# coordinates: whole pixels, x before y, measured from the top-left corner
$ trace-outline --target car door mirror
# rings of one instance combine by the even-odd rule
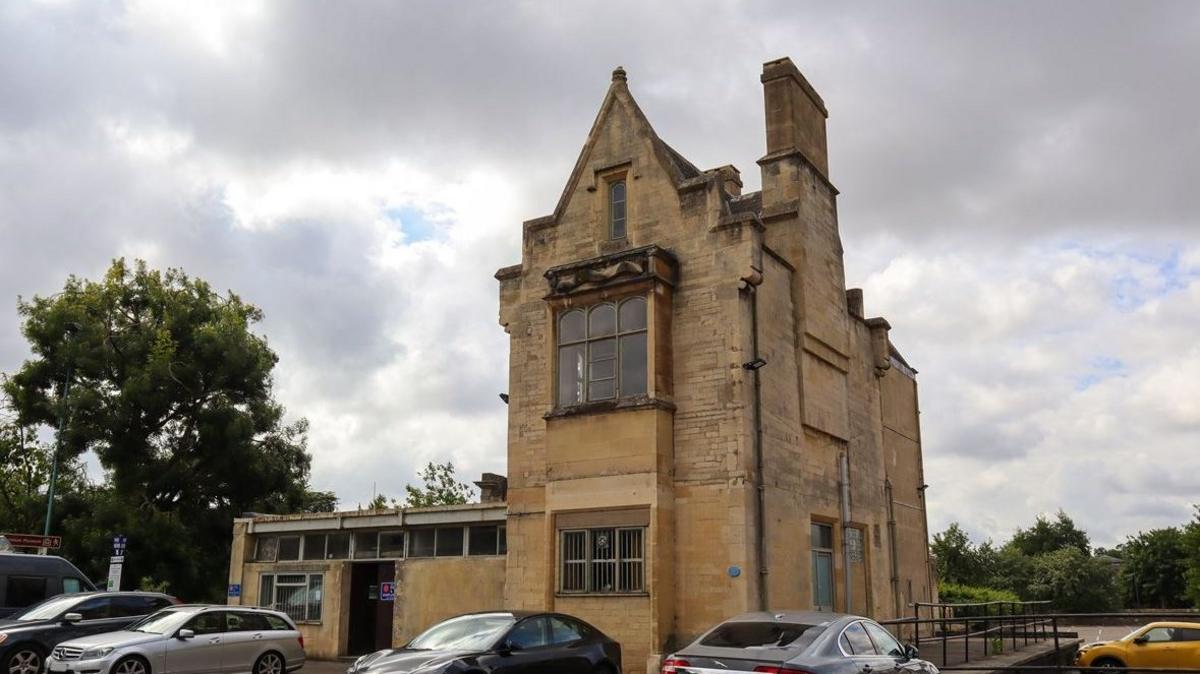
[[[905,644],[903,649],[904,659],[909,660],[919,658],[920,653],[917,647],[912,644]]]
[[[1132,642],[1138,645],[1143,645],[1149,641],[1148,637],[1145,635],[1137,637]]]
[[[177,638],[182,640],[186,640],[194,638],[195,634],[193,630],[184,628],[186,629],[180,629],[177,633]]]
[[[82,621],[83,618],[81,614],[76,612],[68,612],[62,616],[62,620],[64,623],[71,624],[76,623]]]

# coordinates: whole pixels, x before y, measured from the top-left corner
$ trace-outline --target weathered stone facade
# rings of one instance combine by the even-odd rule
[[[885,618],[901,614],[912,600],[930,600],[934,592],[929,571],[915,374],[889,342],[887,321],[863,315],[861,292],[845,288],[835,189],[829,179],[823,102],[789,59],[764,64],[767,153],[759,161],[763,190],[743,195],[738,171],[730,165],[702,172],[660,140],[629,93],[624,70],[618,69],[554,214],[523,223],[522,263],[500,270],[500,322],[510,337],[508,468],[508,550],[505,605],[512,608],[552,608],[588,619],[623,643],[626,672],[656,671],[657,658],[723,618],[748,609],[814,607],[812,524],[832,524],[833,608]],[[634,396],[559,404],[559,317],[568,310],[631,297],[646,298],[646,382]],[[645,572],[631,591],[564,591],[565,529],[646,527],[638,561],[618,573]],[[612,189],[621,183],[622,235],[614,236]],[[603,532],[585,540],[602,559],[611,543]]]

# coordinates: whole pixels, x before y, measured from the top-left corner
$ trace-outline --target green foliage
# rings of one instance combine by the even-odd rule
[[[1076,527],[1070,517],[1060,511],[1054,522],[1040,516],[1030,529],[1019,530],[1009,542],[997,550],[989,541],[975,547],[957,524],[953,524],[944,532],[935,536],[930,550],[937,556],[940,578],[939,595],[945,603],[977,603],[993,601],[1050,600],[1056,610],[1071,611],[1105,610],[1111,607],[1115,593],[1114,574],[1110,564],[1091,556],[1088,535]]]
[[[965,585],[954,583],[940,583],[938,589],[940,601],[944,603],[975,603],[998,602],[1013,602],[1020,601],[1020,597],[1012,592],[991,587]]]
[[[262,312],[230,292],[224,296],[178,270],[155,271],[139,261],[132,268],[118,259],[99,282],[70,277],[61,293],[17,303],[33,357],[2,384],[23,426],[53,426],[58,422],[60,384],[70,373],[71,383],[60,460],[69,465],[86,451],[94,452],[106,473],[105,484],[65,490],[53,529],[64,536],[65,553],[93,577],[103,577],[114,533],[128,536],[126,575],[160,579],[190,601],[222,598],[232,518],[246,511],[277,512],[332,510],[336,502],[332,494],[307,488],[311,459],[307,451],[307,421],[284,424],[284,409],[271,397],[272,371],[277,358],[264,339],[250,331]],[[74,336],[67,339],[67,326],[75,327]]]
[[[1029,582],[1026,596],[1031,599],[1052,601],[1056,610],[1067,612],[1085,612],[1110,610],[1115,608],[1116,596],[1113,571],[1107,562],[1095,558],[1073,546],[1066,546],[1053,551],[1031,557]]]
[[[992,576],[995,569],[997,553],[989,540],[977,547],[973,546],[968,537],[957,522],[952,522],[944,532],[934,535],[930,550],[936,557],[939,576],[943,581],[954,584],[975,585],[985,584]]]
[[[1122,562],[1120,569],[1119,585],[1127,606],[1136,607],[1176,608],[1188,605],[1187,593],[1188,551],[1185,545],[1185,532],[1177,527],[1142,532],[1129,538],[1120,548]]]
[[[437,464],[431,462],[418,475],[424,483],[422,487],[406,486],[405,507],[422,507],[442,505],[451,505],[468,503],[473,495],[472,487],[457,480],[453,463]]]
[[[1053,522],[1042,516],[1038,516],[1034,525],[1028,529],[1019,529],[1006,546],[1012,548],[1026,556],[1034,556],[1053,552],[1065,547],[1076,548],[1086,555],[1090,554],[1090,544],[1087,534],[1076,527],[1072,519],[1064,512],[1060,510]]]
[[[1187,569],[1185,576],[1186,587],[1185,594],[1193,607],[1200,607],[1200,505],[1196,505],[1196,517],[1183,528],[1181,543],[1185,554],[1185,562]]]

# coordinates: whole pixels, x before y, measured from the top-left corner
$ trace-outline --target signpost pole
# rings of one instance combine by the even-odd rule
[[[56,443],[52,458],[52,470],[49,482],[46,516],[44,525],[43,536],[49,536],[53,509],[59,455],[62,449],[64,428],[67,415],[66,407],[72,376],[72,363],[69,358],[59,400],[59,409],[58,430],[56,438]],[[69,342],[79,327],[76,323],[68,323],[65,332],[65,339]]]

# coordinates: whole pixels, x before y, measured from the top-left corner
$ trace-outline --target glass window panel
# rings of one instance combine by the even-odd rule
[[[594,362],[605,359],[616,358],[616,353],[617,343],[615,339],[603,339],[591,342],[589,346],[589,356],[591,361]]]
[[[260,591],[258,601],[258,606],[270,608],[273,608],[275,599],[274,596],[274,575],[265,574],[261,576]]]
[[[306,619],[310,621],[319,621],[321,618],[321,604],[323,592],[323,576],[320,574],[313,574],[308,577],[308,590],[306,606],[307,615]]]
[[[591,380],[606,379],[610,379],[616,377],[616,359],[609,358],[603,360],[595,361],[591,364],[589,373]]]
[[[619,311],[619,326],[621,332],[625,332],[646,329],[647,325],[647,320],[646,301],[642,298],[631,298],[621,303]]]
[[[647,333],[638,333],[621,337],[620,350],[620,392],[622,396],[638,395],[647,393]]]
[[[462,527],[437,528],[436,541],[436,556],[459,556],[463,555],[464,549],[464,539]]]
[[[379,556],[383,558],[400,558],[404,556],[404,552],[405,536],[403,531],[386,531],[380,533],[380,544]]]
[[[843,633],[852,648],[852,654],[859,655],[875,655],[876,653],[874,646],[861,623],[856,622],[848,626]]]
[[[615,239],[622,238],[626,235],[626,186],[623,180],[612,184],[610,188],[610,203],[609,207],[610,221],[610,236]]]
[[[615,380],[611,379],[602,381],[589,383],[589,400],[601,400],[610,399],[615,397]]]
[[[303,555],[303,560],[321,560],[325,559],[325,540],[326,538],[324,534],[310,534],[304,536]]]
[[[832,549],[833,545],[832,538],[832,526],[827,524],[819,524],[815,523],[811,525],[812,547],[815,549]]]
[[[559,344],[583,340],[586,336],[585,322],[585,314],[583,310],[573,310],[563,314],[559,320]]]
[[[350,537],[350,533],[334,533],[327,536],[326,551],[327,559],[346,559],[349,557]]]
[[[289,536],[278,538],[278,560],[298,560],[300,553],[300,537],[296,536]]]
[[[863,624],[880,654],[895,657],[903,657],[904,653],[904,649],[896,639],[888,632],[880,626],[870,622],[863,622]]]
[[[378,532],[356,532],[354,535],[354,551],[353,555],[355,559],[370,559],[378,557]]]
[[[418,529],[409,531],[409,557],[430,557],[434,556],[435,548],[435,529]]]
[[[507,554],[506,527],[504,526],[500,526],[498,536],[498,554],[503,555]]]
[[[276,557],[278,539],[275,537],[260,537],[257,539],[256,552],[256,561],[275,561]]]
[[[520,622],[509,634],[506,642],[513,647],[525,650],[547,646],[548,640],[546,618],[542,617],[530,617]]]
[[[472,526],[469,531],[470,535],[468,553],[473,556],[478,555],[497,555],[498,547],[499,526]]]
[[[831,611],[833,607],[833,560],[831,552],[819,551],[813,551],[812,556],[813,601],[815,609],[821,611]]]
[[[615,307],[611,304],[601,304],[592,308],[589,313],[589,337],[599,337],[608,336],[614,334],[616,330],[616,312]]]
[[[584,390],[584,356],[585,344],[576,344],[578,345],[559,347],[559,364],[558,383],[559,405],[564,406],[576,404],[583,402]]]

